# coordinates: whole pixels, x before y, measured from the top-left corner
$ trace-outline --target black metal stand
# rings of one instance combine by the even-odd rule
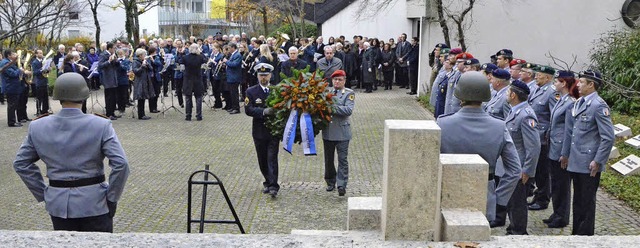
[[[164,116],[166,112],[170,110],[171,109],[173,109],[178,112],[182,114],[185,114],[179,110],[179,109],[174,106],[174,99],[173,101],[174,96],[172,92],[173,92],[173,89],[171,83],[175,83],[173,82],[169,82],[168,86],[169,88],[169,93],[172,93],[170,99],[171,97],[171,106],[167,107],[164,105],[164,101],[161,102],[163,102],[163,111],[160,113]],[[162,99],[164,100],[164,98]]]
[[[188,209],[187,218],[188,224],[187,229],[187,233],[191,233],[191,223],[199,223],[199,233],[203,233],[205,223],[226,224],[236,224],[242,234],[246,234],[244,230],[233,206],[224,187],[222,182],[216,175],[209,171],[209,165],[205,165],[205,169],[197,171],[191,174],[189,178],[188,185]],[[222,192],[235,220],[205,220],[206,201],[207,197],[207,191],[208,185],[219,185]],[[199,219],[192,219],[192,187],[194,184],[199,185],[203,185],[202,202],[201,210]],[[200,181],[194,181],[195,176],[202,173],[204,174],[204,180]],[[215,181],[209,181],[209,174],[215,178]]]

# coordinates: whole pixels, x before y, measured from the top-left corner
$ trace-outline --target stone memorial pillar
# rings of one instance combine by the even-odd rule
[[[397,120],[385,120],[384,149],[381,224],[382,234],[385,240],[408,240],[439,241],[441,236],[440,232],[441,218],[440,208],[441,176],[442,171],[439,160],[440,152],[440,136],[441,130],[435,121]]]

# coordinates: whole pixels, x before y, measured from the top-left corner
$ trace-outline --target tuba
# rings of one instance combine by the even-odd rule
[[[17,53],[17,64],[20,69],[23,69],[22,56],[23,52],[22,50],[18,50]],[[20,74],[19,80],[21,81],[23,78],[23,74]]]
[[[23,69],[27,71],[31,71],[31,67],[30,60],[31,62],[32,53],[27,53],[24,63],[22,66]],[[25,80],[28,85],[32,84],[33,76],[33,74],[29,75],[26,75],[26,76]]]

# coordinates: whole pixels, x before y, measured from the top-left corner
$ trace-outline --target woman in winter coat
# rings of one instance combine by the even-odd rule
[[[132,69],[135,76],[133,88],[133,99],[138,101],[137,104],[138,119],[143,120],[147,120],[152,118],[145,115],[145,100],[155,97],[155,93],[152,80],[153,76],[153,63],[149,61],[145,58],[147,54],[146,50],[139,48],[135,52],[135,57],[132,62]]]

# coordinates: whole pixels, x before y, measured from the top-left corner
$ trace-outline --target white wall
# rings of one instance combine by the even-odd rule
[[[329,36],[338,37],[343,34],[350,41],[354,35],[360,35],[368,37],[375,37],[386,41],[390,38],[396,39],[402,33],[406,33],[411,37],[411,33],[412,22],[406,18],[406,0],[394,0],[391,6],[384,10],[367,10],[376,13],[373,18],[367,18],[363,17],[357,20],[354,18],[359,9],[361,0],[357,0],[322,24],[322,35],[326,43]]]
[[[158,11],[159,7],[156,6],[151,9],[143,14],[139,16],[140,35],[144,35],[142,30],[146,29],[147,31],[147,35],[155,34],[158,35],[159,33]]]
[[[593,41],[599,38],[601,34],[610,30],[624,28],[625,24],[620,18],[620,11],[624,0],[565,0],[561,1],[553,0],[495,0],[491,1],[481,1],[473,10],[473,24],[467,32],[467,41],[468,51],[483,62],[489,62],[489,56],[504,48],[510,48],[514,53],[514,57],[526,60],[530,62],[555,66],[550,58],[545,57],[545,53],[551,53],[557,57],[569,62],[573,60],[571,55],[576,55],[578,63],[571,70],[578,71],[589,65],[589,52],[593,46]],[[437,44],[444,41],[441,30],[438,23],[431,23],[429,28],[425,28],[423,32],[428,32],[429,40],[425,40],[421,43],[430,50]],[[454,35],[455,29],[450,25],[452,35],[451,39],[452,45],[457,46],[457,41]]]

